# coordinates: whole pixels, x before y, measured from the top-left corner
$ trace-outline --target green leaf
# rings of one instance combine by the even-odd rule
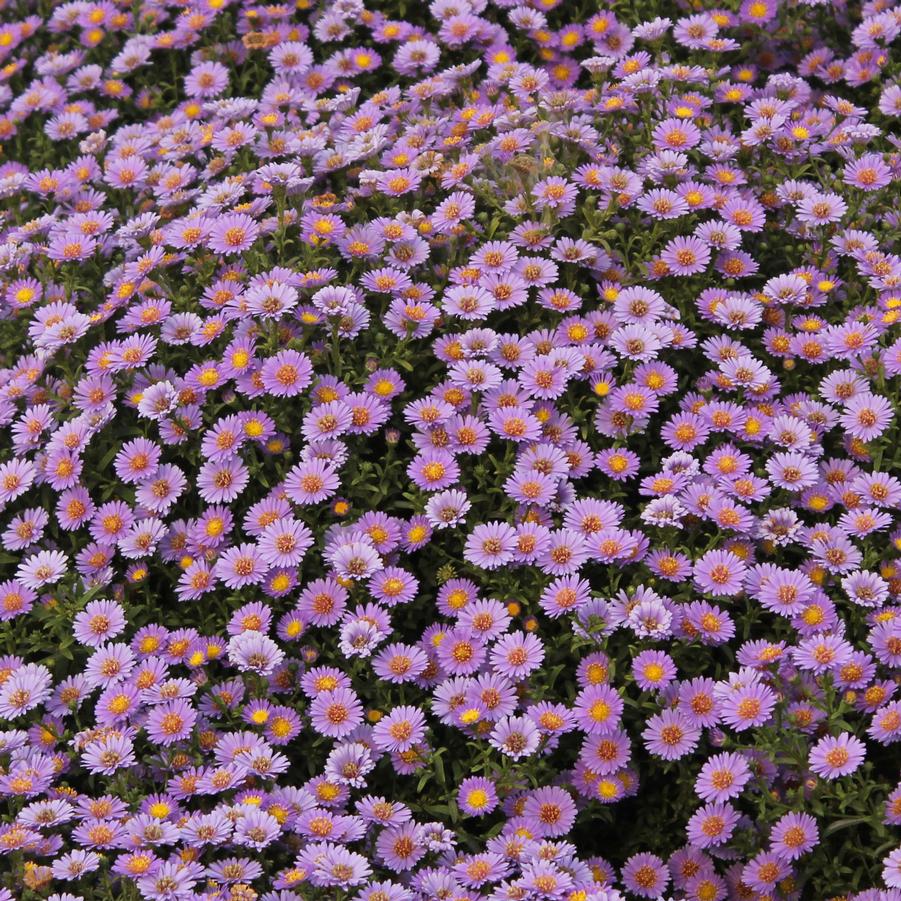
[[[824,837],[827,837],[845,829],[868,822],[870,818],[869,816],[858,816],[856,817],[851,817],[838,820],[830,824],[823,832]]]

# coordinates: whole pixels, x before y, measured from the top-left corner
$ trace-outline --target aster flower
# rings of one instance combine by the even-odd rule
[[[146,725],[147,733],[153,741],[165,746],[184,740],[189,736],[197,718],[196,710],[184,699],[162,703],[152,708]]]
[[[88,603],[83,611],[76,615],[73,626],[76,639],[85,644],[92,647],[98,647],[108,639],[117,636],[123,630],[126,621],[123,609],[118,603],[107,601],[93,601]]]
[[[497,722],[490,735],[490,743],[504,755],[516,760],[534,753],[538,748],[541,735],[531,719],[525,717],[507,716]]]
[[[493,668],[502,674],[511,678],[518,679],[527,675],[539,666],[544,658],[544,651],[542,643],[536,636],[526,633],[515,633],[503,636],[493,646],[490,653],[490,657]]]
[[[640,653],[633,660],[632,671],[638,685],[645,691],[659,690],[667,685],[675,678],[677,673],[675,665],[671,657],[663,652],[648,650]]]
[[[666,865],[658,856],[648,853],[641,853],[632,856],[627,860],[622,873],[623,883],[629,891],[646,898],[656,898],[662,895],[670,880],[670,875]]]
[[[646,728],[642,734],[648,748],[649,752],[666,760],[674,760],[684,756],[695,748],[700,738],[700,732],[685,715],[678,711],[665,711],[650,718]]]
[[[731,805],[720,802],[712,802],[703,806],[690,818],[686,830],[689,841],[694,847],[705,848],[725,844],[730,838],[739,818],[739,814]]]
[[[259,225],[248,215],[241,213],[234,213],[225,215],[215,220],[210,228],[209,239],[209,247],[213,252],[229,255],[243,252],[249,248],[259,235]]]
[[[555,618],[572,611],[576,611],[588,601],[590,596],[588,582],[574,575],[565,575],[557,578],[546,588],[540,599],[541,606],[550,617]]]
[[[765,892],[770,890],[789,875],[790,871],[788,864],[771,852],[761,852],[752,859],[742,870],[742,880],[753,889],[759,892]]]
[[[838,737],[826,736],[810,749],[809,764],[812,771],[825,779],[835,779],[855,771],[862,763],[865,757],[865,745],[854,736],[847,733],[841,733]]]
[[[695,562],[693,571],[695,583],[701,590],[717,596],[729,596],[737,594],[742,590],[742,581],[746,573],[746,568],[742,560],[730,551],[715,550],[707,553],[700,559]]]
[[[291,397],[300,394],[312,383],[312,366],[308,358],[304,354],[291,350],[284,350],[265,360],[261,369],[260,376],[263,387],[272,395],[278,397]]]
[[[848,891],[810,866],[819,828],[804,803],[787,813],[765,789],[855,770],[864,758],[863,735],[889,747],[901,734],[894,670],[900,662],[896,512],[901,483],[891,472],[891,382],[900,372],[901,259],[891,246],[897,142],[880,120],[901,114],[901,97],[886,58],[900,27],[894,10],[867,4],[818,40],[809,2],[787,12],[812,43],[796,55],[775,0],[624,23],[609,9],[569,18],[544,5],[435,2],[411,19],[341,1],[322,11],[196,7],[135,33],[149,10],[75,3],[0,25],[0,135],[9,151],[0,170],[1,421],[10,437],[0,470],[4,563],[0,617],[29,646],[0,661],[1,792],[22,802],[0,833],[0,849],[27,855],[26,886],[82,876],[103,862],[148,899],[252,891],[270,901],[329,890],[373,901],[477,895],[508,901],[528,895],[620,901],[611,864],[582,853],[583,802],[656,804],[660,773],[684,783],[687,754],[702,753],[691,780],[702,807],[683,811],[689,843],[664,862],[650,838],[623,866],[622,894],[701,900]],[[453,745],[457,778],[427,815],[380,793],[387,774],[434,795]],[[84,665],[55,680],[40,628],[63,617]],[[772,725],[811,744],[809,770],[772,749]],[[327,746],[298,781],[287,750],[301,747],[305,729]],[[140,76],[170,54],[187,59],[178,88]],[[753,793],[767,830],[738,828],[737,798]],[[91,789],[127,767],[133,805]],[[164,789],[146,791],[148,759],[168,765]],[[608,658],[597,646],[618,636],[637,646]],[[49,148],[46,162],[21,157],[37,135]],[[889,895],[898,881],[894,852],[881,863]],[[445,820],[468,815],[466,848]],[[842,736],[822,738],[842,701]],[[69,34],[80,47],[48,51],[48,40]],[[890,782],[884,819],[901,819]],[[630,763],[638,736],[651,769]],[[726,751],[743,732],[760,746]]]
[[[45,667],[35,664],[27,664],[15,668],[0,689],[0,715],[5,719],[15,719],[37,706],[50,695],[52,683],[50,673]]]
[[[867,393],[862,393],[849,399],[840,418],[841,424],[851,436],[868,442],[881,435],[891,422],[892,414],[892,407],[885,398]]]
[[[783,816],[774,826],[770,834],[770,839],[773,851],[783,860],[790,861],[797,859],[808,852],[818,844],[819,834],[815,819],[808,814],[804,813],[791,812]]]
[[[233,636],[229,642],[228,647],[229,657],[240,670],[256,672],[265,675],[270,674],[278,665],[285,656],[276,643],[266,636],[256,631],[247,631]]]
[[[354,730],[362,721],[362,708],[356,695],[347,688],[337,688],[330,691],[323,692],[314,698],[310,709],[310,713],[314,729],[324,735],[334,738],[341,738]]]
[[[85,746],[82,756],[83,765],[93,774],[111,775],[121,768],[134,766],[136,761],[132,740],[126,736],[113,734],[102,738]]]
[[[839,221],[847,210],[847,205],[839,195],[824,193],[816,193],[802,199],[797,205],[798,217],[800,221],[813,226],[827,224]]]
[[[333,495],[340,483],[337,473],[336,467],[323,460],[313,459],[297,465],[290,470],[285,480],[285,492],[292,501],[300,505],[317,503]]]
[[[613,731],[619,726],[618,722],[624,707],[622,700],[614,689],[606,685],[594,685],[583,689],[576,698],[575,711],[577,719],[580,725],[588,735],[603,734]]]
[[[364,541],[351,541],[334,546],[327,553],[327,558],[339,577],[356,580],[370,577],[376,572],[383,568],[383,561],[371,543]]]
[[[421,711],[417,708],[407,706],[396,708],[378,722],[373,731],[373,741],[379,749],[390,751],[406,751],[423,740],[425,729],[425,718]]]
[[[461,783],[457,793],[457,802],[463,812],[469,816],[482,816],[494,810],[498,803],[498,799],[494,784],[490,780],[480,777],[471,777],[466,779]]]
[[[281,828],[277,819],[266,811],[251,808],[240,817],[236,823],[232,839],[236,845],[249,847],[259,850],[268,846],[279,835]]]

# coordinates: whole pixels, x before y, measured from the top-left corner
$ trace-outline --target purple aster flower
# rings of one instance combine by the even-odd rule
[[[369,541],[350,541],[336,544],[326,550],[325,556],[339,578],[356,580],[367,579],[384,567],[381,557]]]
[[[189,896],[199,878],[199,873],[192,869],[184,866],[181,862],[171,862],[167,861],[152,869],[149,874],[141,876],[137,881],[138,887],[144,897],[150,898],[156,901],[178,901]]]
[[[228,650],[229,660],[242,672],[254,672],[264,675],[269,675],[281,662],[284,658],[284,654],[274,641],[258,631],[246,631],[233,636],[228,643]]]
[[[865,759],[866,751],[864,744],[856,737],[848,733],[842,733],[837,737],[825,736],[811,748],[809,759],[810,770],[825,779],[832,780],[851,773],[858,769]]]
[[[624,708],[623,701],[615,689],[608,685],[601,684],[588,686],[577,694],[575,705],[575,713],[579,727],[589,735],[606,734],[619,728],[619,719]]]
[[[179,699],[160,704],[152,708],[148,717],[146,725],[147,736],[153,741],[165,746],[187,739],[190,735],[197,719],[197,712],[186,699]]]
[[[877,191],[890,183],[892,179],[891,170],[885,163],[881,155],[874,153],[867,153],[847,164],[844,169],[843,178],[846,184],[867,192]]]
[[[313,699],[310,709],[310,714],[314,730],[322,734],[334,738],[341,738],[350,733],[362,722],[362,706],[356,694],[348,688],[341,687],[322,692]]]
[[[82,764],[93,774],[113,775],[117,770],[135,765],[136,759],[132,740],[125,735],[117,734],[110,734],[86,745],[82,755]]]
[[[661,896],[669,883],[670,875],[667,865],[658,857],[650,853],[641,853],[632,856],[627,861],[622,872],[622,879],[627,890],[642,897],[654,899]]]
[[[432,450],[414,458],[408,468],[407,472],[412,481],[420,488],[427,491],[434,491],[446,488],[455,483],[460,478],[460,471],[455,459],[449,452],[438,450]]]
[[[561,836],[567,834],[575,820],[576,807],[569,793],[561,787],[547,786],[533,791],[527,795],[523,809],[523,815],[537,834],[548,837]]]
[[[463,780],[457,792],[457,803],[461,810],[468,816],[483,816],[493,811],[499,802],[494,783],[490,780],[482,777],[470,777]]]
[[[680,710],[666,710],[649,718],[647,725],[642,734],[649,752],[666,760],[678,759],[693,751],[699,741],[701,732]]]
[[[490,744],[506,756],[516,760],[534,753],[538,748],[540,740],[540,733],[532,720],[527,717],[513,716],[505,716],[495,724],[490,736]]]
[[[517,680],[523,678],[540,666],[545,654],[542,642],[537,636],[529,633],[516,632],[501,637],[494,645],[490,652],[491,665],[496,671],[505,676]]]
[[[739,819],[739,814],[731,805],[720,802],[710,802],[699,809],[689,820],[687,827],[687,836],[690,843],[697,848],[707,848],[727,843]]]
[[[218,254],[229,255],[241,253],[249,249],[260,234],[260,228],[258,223],[248,215],[243,213],[231,213],[223,216],[214,221],[208,237],[209,249]]]
[[[409,706],[396,707],[377,723],[373,731],[373,741],[377,748],[387,751],[398,752],[406,751],[423,740],[425,733],[425,717],[420,709]]]
[[[260,371],[260,378],[263,386],[268,393],[276,397],[293,397],[302,393],[312,382],[312,364],[307,356],[295,350],[286,349],[265,360]],[[350,414],[348,410],[346,416],[349,424]]]
[[[250,847],[256,850],[261,850],[269,845],[277,838],[281,831],[279,821],[270,813],[250,806],[237,821],[232,838],[234,843],[241,846]]]
[[[216,562],[215,572],[217,577],[228,587],[235,588],[262,583],[269,567],[263,558],[258,545],[246,543],[226,550]]]
[[[258,545],[260,556],[264,562],[270,566],[292,566],[300,563],[305,553],[313,545],[313,534],[304,523],[285,517],[266,527],[259,539]]]
[[[866,392],[856,395],[848,400],[840,419],[841,424],[848,434],[863,441],[870,441],[882,435],[892,422],[893,414],[892,406],[886,398]]]
[[[288,473],[284,483],[285,493],[290,500],[299,505],[308,505],[318,503],[333,495],[340,485],[337,467],[327,461],[319,459],[312,459],[294,466]]]
[[[816,846],[819,840],[819,834],[816,821],[811,815],[801,812],[790,812],[781,817],[773,827],[770,836],[772,852],[785,861],[792,861],[804,855]]]
[[[711,254],[709,246],[697,237],[677,237],[668,243],[661,254],[661,258],[667,265],[675,276],[684,276],[696,274],[705,270],[711,258]]]
[[[330,753],[326,765],[326,774],[341,783],[357,788],[363,788],[366,784],[366,776],[375,768],[375,762],[370,748],[358,742],[349,742],[335,746]]]
[[[640,653],[633,659],[632,672],[635,679],[640,688],[645,691],[655,691],[660,690],[670,683],[677,675],[675,663],[669,655],[661,651],[647,650]]]
[[[695,584],[701,590],[718,597],[736,595],[742,591],[744,579],[747,571],[743,560],[730,551],[724,550],[713,550],[706,553],[694,563],[693,572]]]
[[[49,671],[43,666],[34,663],[15,667],[0,689],[0,717],[7,719],[14,719],[36,707],[51,695],[52,679]]]
[[[516,532],[512,526],[501,522],[492,522],[478,525],[467,538],[464,556],[470,562],[483,569],[494,569],[507,563],[512,559],[515,546]]]

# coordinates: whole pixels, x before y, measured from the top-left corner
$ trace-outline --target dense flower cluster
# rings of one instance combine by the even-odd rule
[[[0,698],[0,899],[527,901],[901,899],[901,694],[900,255],[900,66],[889,56],[901,24],[895,0],[732,0],[721,7],[565,0],[457,0],[259,4],[246,0],[7,2],[0,6]]]

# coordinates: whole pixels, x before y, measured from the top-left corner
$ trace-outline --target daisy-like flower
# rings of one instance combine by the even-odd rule
[[[155,742],[164,746],[187,739],[191,732],[197,719],[196,710],[184,699],[173,700],[153,707],[148,718],[146,726],[148,736]]]
[[[812,226],[822,226],[840,221],[847,210],[847,204],[839,195],[828,193],[815,193],[802,199],[797,206],[797,213],[799,221]]]
[[[358,698],[350,689],[340,687],[319,694],[313,699],[310,709],[310,715],[314,729],[323,735],[334,738],[342,738],[352,732],[363,721],[362,707]]]
[[[428,491],[434,491],[446,488],[453,484],[459,479],[460,471],[456,461],[449,452],[438,450],[433,450],[414,459],[408,469],[409,476],[418,487]]]
[[[120,634],[125,627],[126,621],[124,611],[118,603],[110,601],[91,601],[86,605],[85,609],[76,615],[73,625],[74,634],[77,640],[90,647],[98,647],[108,640]]]
[[[722,550],[714,550],[708,552],[695,562],[693,569],[694,581],[699,589],[715,596],[730,596],[740,593],[743,587],[743,581],[747,571],[743,560],[730,551]]]
[[[532,755],[538,748],[540,741],[540,734],[538,729],[530,718],[515,716],[504,716],[494,727],[490,736],[490,744],[499,750],[502,754],[515,760]]]
[[[791,871],[787,863],[772,852],[760,852],[742,869],[742,881],[748,885],[754,890],[762,893],[771,891],[788,876]]]
[[[577,695],[575,706],[576,717],[581,727],[588,735],[604,734],[617,730],[624,705],[622,699],[614,689],[607,685],[594,685],[586,688]]]
[[[252,807],[237,820],[232,838],[235,844],[260,850],[266,847],[274,841],[281,832],[281,827],[278,820],[268,812]]]
[[[515,546],[516,532],[513,527],[501,522],[479,524],[468,537],[464,552],[466,559],[475,565],[483,569],[494,569],[509,562],[512,558]]]
[[[246,543],[227,549],[216,562],[215,571],[216,577],[228,587],[235,588],[262,583],[268,569],[268,565],[264,560],[257,545]]]
[[[665,711],[650,718],[642,734],[649,752],[666,760],[674,760],[682,757],[694,750],[700,738],[700,730],[696,728],[684,714],[677,710],[675,711]]]
[[[300,563],[305,553],[313,545],[313,534],[305,524],[288,518],[283,518],[266,527],[259,539],[258,544],[260,555],[263,561],[271,566],[292,566]]]
[[[867,153],[846,165],[842,176],[846,184],[867,192],[877,191],[890,183],[892,178],[890,169],[885,163],[881,155],[873,153]]]
[[[336,465],[321,459],[312,459],[294,466],[288,473],[284,481],[285,492],[289,499],[299,505],[308,505],[318,503],[333,495],[338,489],[340,482]]]
[[[261,369],[260,378],[263,386],[267,392],[277,397],[293,397],[303,392],[312,382],[312,364],[307,356],[297,351],[291,350],[284,350],[265,360]]]
[[[68,557],[60,551],[40,551],[26,558],[19,566],[16,573],[16,579],[26,588],[37,590],[47,585],[55,584],[64,576],[68,568]]]
[[[426,505],[425,513],[431,525],[437,529],[443,529],[455,526],[462,522],[471,505],[466,494],[458,489],[450,489],[433,494],[429,499]]]
[[[711,258],[710,247],[697,237],[680,237],[672,240],[662,252],[661,258],[667,265],[674,275],[681,276],[693,275],[705,270]]]
[[[563,178],[555,176],[538,181],[532,190],[536,208],[540,210],[547,209],[554,211],[557,215],[562,217],[568,215],[575,207],[575,202],[578,192],[577,186]]]
[[[16,667],[0,688],[0,714],[4,719],[13,720],[36,707],[49,697],[52,689],[52,677],[46,667],[34,663]]]
[[[695,784],[695,790],[701,799],[707,801],[724,801],[739,796],[751,777],[751,772],[747,760],[743,757],[734,753],[722,753],[713,756],[702,767]]]
[[[327,551],[326,556],[338,576],[347,579],[355,580],[367,578],[383,568],[383,561],[371,543],[364,541],[351,541],[338,544]]]
[[[741,675],[736,677],[736,684],[720,695],[720,719],[737,732],[765,724],[770,718],[777,702],[775,693],[767,686],[752,680],[745,684],[741,684]]]
[[[627,890],[644,898],[657,898],[661,896],[670,882],[670,873],[665,863],[656,855],[649,853],[641,853],[632,856],[627,860],[622,873],[623,882]]]
[[[284,654],[275,642],[260,632],[249,630],[232,637],[228,645],[228,651],[229,659],[242,671],[248,671],[268,675],[279,665],[284,658]]]
[[[479,776],[472,776],[462,781],[457,792],[457,803],[462,811],[468,816],[475,816],[479,817],[489,813],[497,807],[498,801],[497,792],[492,781]]]
[[[527,633],[512,633],[501,637],[493,646],[490,653],[492,667],[503,675],[513,679],[521,679],[539,667],[544,657],[544,649],[541,641],[537,636]]]
[[[893,414],[891,404],[883,397],[867,393],[862,393],[849,399],[840,418],[841,426],[853,437],[865,441],[870,441],[882,435],[891,423]]]
[[[396,707],[377,723],[373,731],[373,741],[380,750],[404,752],[422,741],[425,733],[425,717],[420,709],[409,706]]]
[[[856,771],[864,761],[866,754],[865,746],[859,739],[848,733],[841,733],[838,737],[828,736],[824,737],[811,748],[809,759],[810,770],[824,779],[833,780]]]
[[[801,812],[791,812],[786,814],[774,825],[770,835],[772,851],[785,861],[792,861],[802,856],[814,848],[819,843],[819,833],[815,819],[811,815]]]
[[[134,766],[136,759],[132,740],[128,736],[117,734],[111,734],[86,745],[82,757],[82,763],[92,774],[112,775],[120,769]]]
[[[259,224],[249,215],[242,213],[233,213],[224,215],[214,221],[210,228],[208,239],[209,249],[218,254],[228,255],[239,254],[249,249],[260,234]]]
[[[569,793],[562,788],[552,786],[548,786],[531,791],[525,799],[523,814],[528,822],[534,826],[534,830],[540,835],[551,837],[563,835],[569,832],[576,815],[576,807]]]
[[[650,650],[639,653],[633,660],[632,672],[637,683],[643,691],[655,691],[663,688],[675,679],[677,672],[674,662],[668,654],[659,651]]]
[[[730,838],[739,818],[739,814],[731,805],[720,802],[711,802],[699,809],[689,820],[686,830],[687,836],[691,844],[698,848],[706,848],[720,845],[726,843]]]

